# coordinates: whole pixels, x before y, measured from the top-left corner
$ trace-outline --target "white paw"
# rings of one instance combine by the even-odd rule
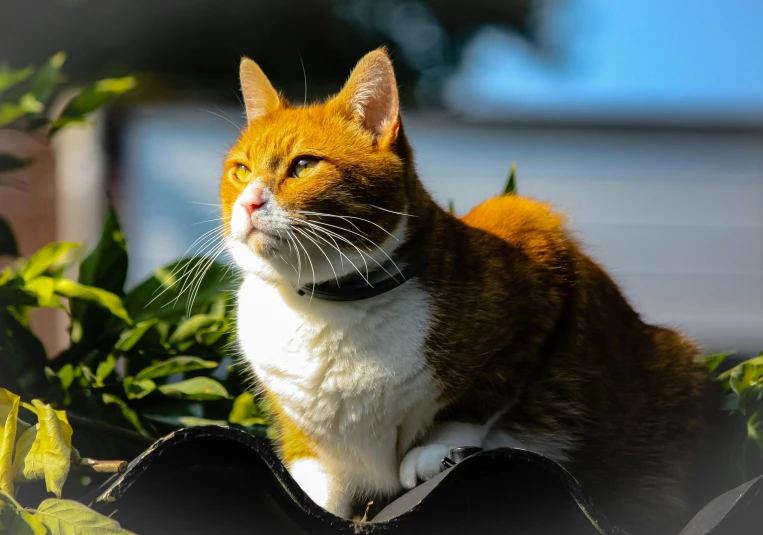
[[[414,488],[420,480],[426,481],[439,473],[443,470],[442,459],[448,455],[449,451],[448,446],[440,444],[433,444],[414,448],[407,453],[402,462],[400,468],[400,480],[401,484],[404,488],[409,490]]]

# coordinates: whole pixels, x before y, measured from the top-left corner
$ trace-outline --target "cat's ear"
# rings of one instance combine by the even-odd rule
[[[250,122],[260,117],[277,109],[281,104],[279,95],[261,69],[255,62],[248,58],[242,58],[240,65],[240,83],[248,121]]]
[[[364,56],[355,67],[345,85],[337,97],[348,107],[349,112],[359,120],[364,127],[376,137],[385,137],[389,136],[396,137],[399,126],[399,95],[392,64],[385,49],[380,48]]]

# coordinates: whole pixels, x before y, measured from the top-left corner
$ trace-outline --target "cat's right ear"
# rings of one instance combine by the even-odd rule
[[[344,87],[336,98],[346,104],[351,114],[357,118],[367,131],[376,137],[386,137],[389,141],[394,142],[397,136],[400,122],[399,115],[399,99],[397,85],[392,64],[385,48],[381,48],[369,53],[360,60],[352,72]]]
[[[281,100],[277,92],[261,69],[255,62],[246,57],[241,60],[240,67],[240,83],[248,121],[251,122],[258,118],[279,108]]]

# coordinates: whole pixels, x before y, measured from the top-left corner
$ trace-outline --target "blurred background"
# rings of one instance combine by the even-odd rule
[[[572,226],[590,253],[608,269],[646,320],[678,327],[700,340],[706,351],[735,350],[748,357],[763,349],[763,61],[763,3],[758,0],[641,0],[637,3],[596,0],[111,0],[0,0],[0,58],[17,67],[39,63],[60,50],[67,51],[70,82],[79,83],[107,76],[139,75],[139,87],[86,125],[71,127],[47,146],[18,132],[0,130],[0,147],[36,157],[35,165],[21,173],[31,180],[23,192],[0,190],[0,211],[14,223],[26,255],[53,239],[96,243],[109,198],[118,208],[131,252],[128,285],[184,254],[196,239],[215,225],[218,184],[224,155],[245,123],[238,93],[237,66],[242,54],[255,59],[278,88],[295,101],[320,99],[338,90],[359,57],[380,45],[389,46],[401,86],[405,122],[421,178],[443,207],[451,199],[458,214],[502,190],[511,162],[517,162],[519,193],[553,202],[570,215]]]

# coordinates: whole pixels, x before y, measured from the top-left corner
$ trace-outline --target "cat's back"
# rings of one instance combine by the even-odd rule
[[[470,227],[484,231],[499,238],[506,243],[521,251],[533,260],[545,262],[559,261],[569,256],[574,246],[566,227],[566,218],[549,204],[528,198],[515,195],[504,195],[487,200],[472,209],[461,221]]]

